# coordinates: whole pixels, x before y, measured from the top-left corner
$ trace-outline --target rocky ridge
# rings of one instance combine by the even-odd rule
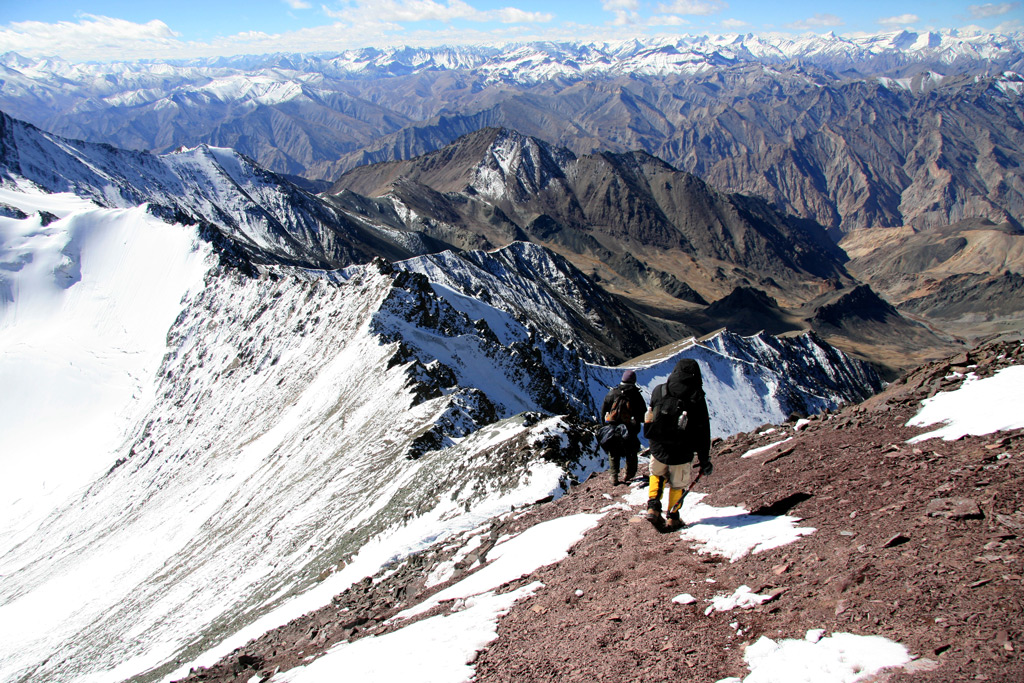
[[[1019,680],[1024,600],[1024,500],[1018,484],[1024,474],[1024,430],[908,444],[923,429],[905,426],[925,398],[959,387],[968,371],[982,378],[1024,361],[1024,344],[1002,341],[918,368],[867,402],[778,427],[767,426],[714,443],[715,474],[697,485],[713,505],[739,504],[761,515],[795,514],[816,530],[794,543],[731,561],[693,551],[682,534],[659,534],[646,523],[631,524],[635,511],[613,510],[571,550],[569,558],[502,587],[509,590],[538,579],[545,588],[517,604],[499,623],[498,638],[476,656],[477,681],[643,681],[680,678],[707,683],[747,673],[742,646],[763,637],[801,639],[809,629],[883,636],[906,645],[914,659],[903,669],[878,674],[874,681]],[[481,541],[471,553],[461,555],[453,579],[425,589],[425,578],[435,566],[458,555],[457,544],[434,547],[336,596],[333,604],[258,638],[212,667],[191,672],[188,681],[244,681],[258,674],[264,681],[324,651],[331,643],[382,634],[396,627],[388,618],[472,571],[498,537],[556,517],[603,509],[624,490],[597,474],[557,501],[540,503],[502,518],[480,533]],[[728,612],[703,611],[710,598],[743,585],[769,598],[758,607]],[[694,594],[696,604],[674,604],[670,598],[684,591]],[[425,615],[459,608],[448,601]]]

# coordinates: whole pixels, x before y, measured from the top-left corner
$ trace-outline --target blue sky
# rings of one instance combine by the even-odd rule
[[[72,61],[203,56],[275,52],[329,51],[368,46],[491,43],[535,39],[606,40],[662,34],[697,34],[783,32],[793,34],[834,32],[851,36],[910,28],[919,31],[938,29],[982,30],[1006,33],[1024,31],[1024,11],[1020,1],[987,3],[937,0],[785,0],[781,2],[758,0],[575,0],[555,3],[548,0],[187,0],[160,3],[122,0],[93,0],[84,3],[61,0],[0,0],[0,52],[15,51],[30,56],[60,56]]]

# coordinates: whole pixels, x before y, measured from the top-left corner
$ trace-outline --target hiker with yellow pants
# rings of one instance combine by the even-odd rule
[[[713,468],[710,459],[710,422],[699,364],[694,359],[681,359],[676,365],[665,383],[656,386],[652,393],[650,408],[645,415],[644,432],[650,443],[650,471],[647,516],[655,523],[662,523],[662,498],[667,483],[668,489],[668,504],[667,517],[669,529],[677,529],[683,526],[679,513],[686,492],[690,486],[693,460],[696,454],[700,465],[699,476],[710,476]]]

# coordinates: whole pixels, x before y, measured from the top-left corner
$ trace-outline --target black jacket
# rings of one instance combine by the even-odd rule
[[[622,383],[610,390],[604,399],[601,411],[601,421],[604,422],[604,417],[611,409],[616,399],[621,395],[625,395],[631,418],[630,422],[626,423],[630,436],[635,437],[640,433],[646,410],[646,403],[638,386],[632,383]]]
[[[698,363],[692,359],[680,359],[665,383],[657,386],[652,393],[651,404],[652,410],[656,409],[666,394],[681,399],[689,405],[687,410],[689,423],[686,433],[688,440],[684,443],[669,443],[650,440],[650,450],[652,457],[667,465],[677,465],[691,462],[696,454],[700,463],[710,463],[710,421]]]

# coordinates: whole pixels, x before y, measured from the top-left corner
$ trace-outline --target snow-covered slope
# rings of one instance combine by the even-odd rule
[[[579,285],[559,281],[541,249],[518,244],[496,254],[446,255],[393,267],[381,260],[337,272],[268,264],[255,272],[216,265],[193,227],[159,223],[140,209],[106,209],[66,195],[48,196],[7,188],[2,199],[11,217],[2,219],[4,311],[0,342],[6,353],[0,381],[18,405],[0,419],[27,418],[0,428],[22,462],[59,464],[73,457],[82,467],[48,485],[70,496],[28,501],[6,490],[0,552],[0,680],[120,680],[146,672],[157,678],[235,634],[301,613],[400,556],[498,513],[563,491],[571,482],[603,466],[590,431],[571,415],[587,418],[623,369],[590,365],[560,340],[559,321]],[[717,434],[785,418],[792,410],[834,406],[858,390],[824,353],[791,354],[788,362],[806,366],[806,377],[835,377],[832,386],[783,371],[768,340],[721,336],[636,367],[648,392],[680,355],[694,355],[705,368]],[[524,296],[533,280],[546,277],[563,298]],[[90,340],[85,352],[37,329]],[[37,387],[66,387],[59,405]],[[75,424],[77,407],[87,411],[88,430]],[[28,362],[7,364],[7,348]],[[491,303],[472,294],[487,289]]]
[[[163,222],[140,209],[103,209],[72,195],[49,195],[0,189],[0,203],[21,210],[24,220],[0,216],[0,375],[4,389],[0,394],[0,456],[4,473],[0,486],[0,497],[4,502],[2,540],[5,546],[37,522],[40,508],[47,503],[51,505],[107,469],[139,414],[155,400],[151,379],[163,358],[167,330],[181,311],[183,295],[202,284],[204,273],[212,265],[210,245],[200,241],[196,229]]]
[[[94,444],[80,442],[78,455],[102,466],[101,475],[85,490],[72,496],[28,537],[21,533],[3,546],[2,639],[5,643],[0,679],[30,674],[38,680],[94,675],[110,681],[171,661],[190,648],[202,649],[360,556],[349,576],[370,561],[372,572],[396,553],[406,553],[450,527],[477,523],[491,514],[559,492],[568,473],[582,476],[598,464],[591,437],[556,417],[512,417],[545,402],[553,388],[540,386],[547,370],[476,331],[471,321],[434,295],[422,277],[394,271],[383,262],[330,274],[274,269],[255,279],[236,271],[214,270],[186,301],[177,320],[164,320],[168,348],[163,364],[138,379],[156,400],[145,406],[127,439],[112,451],[82,452]],[[20,374],[4,374],[4,387],[24,402],[26,411],[45,410],[26,389],[48,376],[29,367]],[[83,279],[70,287],[86,300],[103,295],[104,273],[83,267]],[[14,287],[14,307],[24,314],[33,304],[30,288]],[[23,329],[17,321],[3,330],[4,346]],[[134,328],[140,322],[125,315],[116,323]]]

